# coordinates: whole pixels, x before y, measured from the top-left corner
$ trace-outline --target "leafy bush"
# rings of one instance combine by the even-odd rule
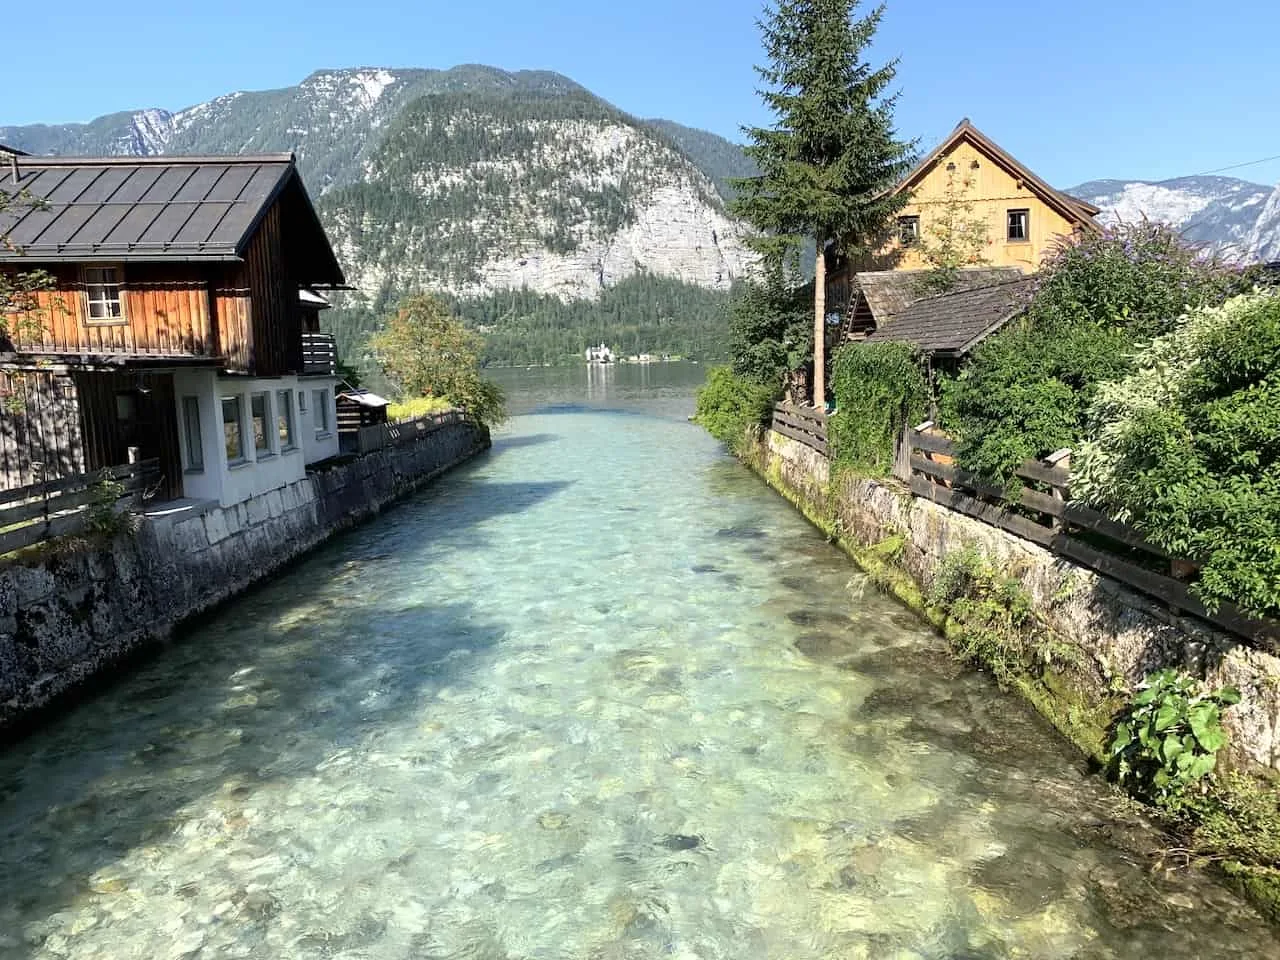
[[[778,388],[760,385],[735,374],[730,367],[722,366],[709,369],[706,382],[697,392],[695,421],[732,449],[738,448],[749,426],[764,423],[778,394]]]
[[[788,267],[780,257],[766,262],[761,282],[750,282],[733,301],[730,315],[729,342],[733,373],[761,385],[781,385],[785,375],[811,361],[813,342],[813,285],[793,285],[798,267],[793,263]]]
[[[973,547],[948,553],[935,573],[926,598],[928,605],[944,612],[949,622],[948,636],[960,658],[989,670],[1002,686],[1010,682],[1022,667],[1027,654],[1024,632],[1032,620],[1031,601],[1018,579],[1001,574]]]
[[[1182,805],[1192,787],[1214,770],[1218,752],[1227,740],[1221,726],[1221,710],[1240,701],[1239,691],[1228,687],[1209,693],[1198,693],[1196,680],[1167,668],[1149,675],[1117,725],[1109,750],[1109,768],[1119,782],[1141,798],[1173,810]]]
[[[432,414],[443,412],[452,408],[453,404],[449,399],[443,397],[429,396],[421,397],[408,397],[400,401],[390,403],[387,411],[389,421],[396,422],[414,419]]]
[[[1082,447],[1073,467],[1073,494],[1140,528],[1148,539],[1173,554],[1202,562],[1195,591],[1208,608],[1229,599],[1253,615],[1280,615],[1280,473],[1280,291],[1266,291],[1238,297],[1217,308],[1203,308],[1185,317],[1174,332],[1155,340],[1137,358],[1137,369],[1127,378],[1100,388],[1089,413],[1094,439]]]
[[[959,458],[963,466],[1006,484],[1021,461],[1074,445],[1084,436],[1089,407],[1099,383],[1123,376],[1131,367],[1134,347],[1145,340],[1168,331],[1186,309],[1215,304],[1246,287],[1244,274],[1200,257],[1167,226],[1145,223],[1124,226],[1062,246],[1043,265],[1040,283],[1024,317],[977,348],[971,364],[942,390],[941,420],[959,442]]]
[[[915,350],[908,344],[884,342],[871,344],[852,344],[837,350],[833,362],[832,388],[838,410],[828,421],[828,432],[836,464],[873,475],[886,475],[892,467],[897,442],[907,424],[919,421],[929,406],[928,385]]]

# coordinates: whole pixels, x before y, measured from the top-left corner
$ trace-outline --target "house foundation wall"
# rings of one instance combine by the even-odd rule
[[[226,507],[212,506],[203,512],[141,519],[139,528],[105,543],[52,545],[39,556],[16,560],[0,569],[0,729],[16,726],[91,680],[110,676],[120,662],[170,635],[177,627],[269,577],[329,537],[380,512],[387,504],[490,447],[488,430],[469,423],[448,424],[412,444],[376,451]]]

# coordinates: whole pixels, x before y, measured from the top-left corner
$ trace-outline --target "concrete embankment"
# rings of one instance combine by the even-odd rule
[[[885,586],[940,627],[945,626],[925,602],[925,594],[951,553],[975,549],[1003,573],[1018,580],[1030,606],[1036,635],[1027,641],[1049,654],[1016,684],[1058,728],[1092,756],[1100,753],[1106,726],[1123,696],[1151,672],[1169,666],[1204,679],[1209,686],[1232,685],[1240,690],[1243,701],[1225,713],[1224,722],[1229,734],[1228,758],[1232,765],[1280,770],[1280,657],[1167,608],[1111,580],[1011,534],[912,495],[898,484],[850,477],[832,480],[827,460],[808,447],[770,430],[746,444],[742,459],[839,542]]]
[[[163,640],[178,626],[258,583],[337,532],[379,513],[386,505],[490,447],[488,429],[469,423],[449,424],[410,444],[389,448],[310,473],[302,480],[228,508],[218,507],[143,518],[135,529],[108,542],[57,545],[0,567],[0,728],[13,726],[91,679],[109,676],[112,667],[156,641]]]

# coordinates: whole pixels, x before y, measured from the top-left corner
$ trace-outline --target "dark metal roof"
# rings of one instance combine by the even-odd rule
[[[18,160],[18,183],[4,170],[0,188],[11,201],[0,214],[0,232],[16,250],[0,244],[0,263],[20,259],[28,263],[108,261],[224,261],[240,259],[252,234],[270,205],[295,180],[313,228],[324,234],[299,179],[291,153],[264,156],[104,158],[23,157]],[[343,282],[330,249],[327,260],[312,282]]]
[[[1025,309],[1035,282],[1033,278],[1021,278],[988,286],[954,292],[918,301],[894,316],[890,322],[878,328],[867,337],[867,342],[893,341],[911,343],[924,352],[956,356],[964,354]]]

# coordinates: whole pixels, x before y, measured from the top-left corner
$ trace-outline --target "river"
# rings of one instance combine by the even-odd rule
[[[1026,705],[955,662],[911,614],[877,593],[842,554],[686,418],[703,367],[675,367],[502,371],[518,416],[496,436],[493,451],[313,554],[274,582],[229,605],[101,693],[0,754],[0,957],[211,957],[467,960],[675,958],[1157,958],[1277,956],[1272,930],[1228,891],[1196,874],[1151,871],[1152,834],[1118,814],[1119,802]]]

